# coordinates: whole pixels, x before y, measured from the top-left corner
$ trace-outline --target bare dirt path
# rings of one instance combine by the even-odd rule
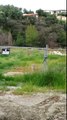
[[[11,94],[0,94],[0,120],[66,120],[66,95],[62,93],[50,92],[46,92],[48,93],[37,93],[30,95],[23,95],[18,96]]]

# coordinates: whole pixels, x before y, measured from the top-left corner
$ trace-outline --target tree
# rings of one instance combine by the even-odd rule
[[[33,11],[29,10],[28,10],[24,8],[23,11],[24,14],[35,13]]]
[[[37,41],[38,35],[38,33],[35,26],[31,25],[29,25],[28,27],[27,25],[26,34],[26,45],[29,46],[35,46]]]
[[[6,18],[4,12],[0,11],[0,26],[3,26],[4,27],[6,23]]]
[[[36,14],[37,12],[39,16],[43,16],[46,17],[51,14],[47,12],[43,12],[45,11],[41,9],[37,10],[36,9]]]
[[[42,9],[38,9],[40,10],[36,10],[36,14],[37,12],[39,16],[43,16],[44,12]]]
[[[59,45],[59,46],[64,47],[66,46],[66,34],[64,30],[61,30],[58,32],[58,36],[57,41]]]
[[[58,16],[65,16],[66,18],[67,14],[67,11],[65,12],[58,13]]]
[[[58,20],[54,14],[53,15],[51,14],[47,16],[45,20],[48,26],[52,24],[58,23]]]
[[[21,19],[22,17],[22,9],[20,8],[14,7],[13,5],[9,6],[11,5],[4,5],[6,6],[1,5],[0,7],[0,11],[4,13],[7,18],[17,19]]]
[[[20,34],[22,33],[18,33],[16,43],[17,46],[22,46],[23,42],[23,40],[24,40],[22,35]]]
[[[48,36],[51,31],[51,28],[42,26],[38,26],[37,29],[39,34],[38,35],[38,41],[37,42],[38,46],[43,47],[45,47],[46,44],[48,44]]]
[[[53,32],[49,33],[48,38],[48,45],[51,49],[52,48],[58,47],[57,38],[58,38],[57,33],[52,31]]]

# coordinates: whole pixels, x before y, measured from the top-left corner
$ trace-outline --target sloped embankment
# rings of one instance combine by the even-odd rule
[[[65,94],[59,93],[55,93],[52,92],[48,93],[39,93],[31,95],[27,95],[17,96],[8,94],[2,95],[0,95],[0,120],[66,120],[66,98]]]

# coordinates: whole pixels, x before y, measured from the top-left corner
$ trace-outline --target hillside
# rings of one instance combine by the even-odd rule
[[[25,16],[22,14],[32,14],[30,13],[34,14],[33,11],[26,11],[28,10],[24,9],[23,13],[21,8],[19,8],[15,7],[11,5],[12,6],[8,5],[4,6],[0,5],[0,45],[8,45],[25,46],[31,46],[44,47],[47,43],[49,46],[50,47],[65,47],[66,45],[66,25],[65,21],[59,20],[57,19],[55,14],[51,14],[43,11],[44,10],[38,10],[36,11],[38,15],[38,17],[34,15],[32,16]]]

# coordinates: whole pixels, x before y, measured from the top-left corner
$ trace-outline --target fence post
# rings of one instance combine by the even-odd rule
[[[47,61],[48,57],[48,46],[47,44],[44,50],[44,70],[47,70],[48,69],[48,65]]]

